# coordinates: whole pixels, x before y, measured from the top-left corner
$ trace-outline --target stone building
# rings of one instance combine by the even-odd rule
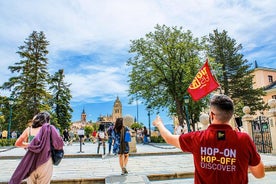
[[[85,126],[89,124],[86,119],[87,116],[85,111],[84,108],[81,114],[81,120],[76,122],[73,122],[70,128],[71,130],[72,131],[76,134],[79,129],[83,129]]]
[[[253,74],[254,76],[253,81],[254,83],[253,88],[264,88],[266,93],[267,93],[266,96],[263,97],[264,102],[268,104],[268,100],[272,99],[276,99],[276,69],[258,66],[257,61],[255,61],[255,64]]]
[[[254,82],[253,88],[264,88],[264,90],[266,93],[265,97],[264,95],[263,97],[263,101],[267,104],[270,99],[276,99],[276,69],[272,68],[262,67],[257,64],[257,61],[255,61],[255,64],[253,72],[254,77],[253,78],[253,84]],[[264,115],[268,115],[268,111],[264,111],[262,112]],[[261,115],[261,112],[257,112],[257,115]]]
[[[115,122],[117,118],[123,117],[122,114],[122,104],[118,96],[117,97],[115,101],[113,106],[112,113],[111,115],[100,116],[100,121],[96,123],[102,123],[100,122],[107,123],[113,123]],[[77,130],[82,129],[87,125],[91,125],[90,124],[87,120],[87,116],[84,108],[81,115],[81,120],[72,123],[71,130],[75,133],[77,133]]]
[[[115,101],[113,106],[112,113],[111,115],[101,116],[101,120],[105,122],[110,122],[114,123],[115,122],[117,118],[119,118],[123,117],[122,114],[122,104],[118,96],[117,97]]]

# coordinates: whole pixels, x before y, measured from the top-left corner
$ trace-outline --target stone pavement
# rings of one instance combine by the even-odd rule
[[[166,144],[157,144],[149,145],[137,144],[137,153],[130,154],[129,162],[127,168],[129,172],[129,176],[124,176],[125,183],[129,183],[130,179],[141,176],[147,176],[152,184],[176,183],[193,183],[193,173],[194,169],[193,162],[193,158],[191,154],[185,154],[176,148]],[[96,154],[97,144],[87,143],[81,147],[79,143],[74,143],[73,145],[64,147],[65,157],[58,166],[54,166],[54,171],[51,183],[105,183],[105,178],[110,178],[110,176],[119,176],[121,171],[119,166],[118,157],[113,155],[103,157],[100,155]],[[13,172],[20,161],[21,157],[25,154],[25,150],[21,148],[17,148],[6,150],[0,147],[0,164],[1,168],[0,173],[0,184],[8,182]],[[265,179],[255,179],[250,173],[249,175],[250,183],[272,183],[276,181],[276,156],[269,154],[260,154],[266,167],[267,173]],[[100,150],[102,154],[102,147]]]

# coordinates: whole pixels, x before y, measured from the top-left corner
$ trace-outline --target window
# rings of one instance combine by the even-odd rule
[[[272,83],[273,81],[273,76],[269,75],[268,76],[269,83]]]

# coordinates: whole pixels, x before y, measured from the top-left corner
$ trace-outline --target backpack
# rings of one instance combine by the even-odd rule
[[[112,126],[108,128],[107,132],[108,136],[111,136],[112,135],[113,127],[114,126]]]
[[[103,131],[99,131],[99,135],[98,133],[100,139],[105,139],[105,133]]]

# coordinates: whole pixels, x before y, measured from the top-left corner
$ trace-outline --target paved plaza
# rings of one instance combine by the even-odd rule
[[[131,178],[137,178],[138,181],[146,175],[152,184],[178,183],[193,183],[193,174],[194,168],[192,155],[183,153],[178,149],[166,144],[153,144],[149,145],[137,144],[137,153],[130,154],[129,162],[127,168],[129,172],[129,176],[123,176],[125,181],[120,183],[140,183],[135,181],[130,182]],[[97,144],[85,143],[85,145],[81,145],[77,142],[72,145],[64,147],[65,157],[58,166],[54,166],[54,171],[52,179],[54,183],[104,183],[106,178],[110,178],[110,176],[118,177],[121,172],[119,165],[117,156],[111,155],[103,156],[96,154]],[[1,167],[0,178],[0,184],[7,183],[16,167],[20,161],[21,157],[25,154],[25,150],[21,148],[16,148],[8,149],[0,148],[0,163]],[[267,169],[266,176],[264,179],[256,179],[249,173],[249,178],[250,182],[255,184],[260,183],[272,183],[276,181],[276,156],[269,154],[261,154],[264,163]],[[99,152],[102,153],[102,147]]]

